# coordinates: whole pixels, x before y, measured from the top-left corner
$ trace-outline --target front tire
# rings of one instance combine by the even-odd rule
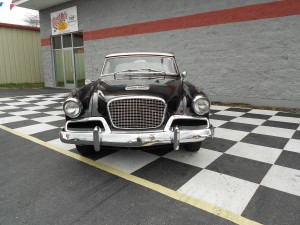
[[[185,150],[191,152],[195,152],[199,151],[199,150],[201,146],[202,142],[196,142],[194,143],[190,143],[184,144],[184,146]]]
[[[95,152],[94,147],[92,146],[87,145],[79,146],[81,145],[76,145],[76,148],[79,153],[84,156],[89,155]]]

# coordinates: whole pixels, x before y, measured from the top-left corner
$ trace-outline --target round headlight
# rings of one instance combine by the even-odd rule
[[[67,99],[63,106],[64,111],[66,115],[72,118],[75,118],[79,116],[82,110],[82,105],[80,101],[78,99],[74,98],[69,98],[71,99]]]
[[[198,96],[194,98],[193,103],[193,108],[195,112],[199,115],[203,115],[209,112],[210,107],[210,103],[207,99],[202,96]]]

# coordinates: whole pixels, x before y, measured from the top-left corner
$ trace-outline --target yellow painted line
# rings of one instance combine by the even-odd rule
[[[175,191],[160,185],[138,177],[124,172],[120,170],[113,168],[77,154],[61,148],[31,136],[25,134],[4,126],[0,124],[0,129],[7,131],[13,134],[21,137],[43,146],[80,161],[89,165],[95,167],[129,181],[135,183],[159,193],[171,198],[190,205],[225,219],[233,222],[237,224],[250,225],[257,225],[261,223],[259,223],[246,218],[222,208],[208,203],[198,199],[193,198],[187,195]]]

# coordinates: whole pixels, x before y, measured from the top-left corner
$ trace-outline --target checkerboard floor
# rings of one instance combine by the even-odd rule
[[[199,152],[193,153],[182,150],[174,151],[168,147],[158,147],[140,150],[121,150],[114,148],[104,148],[98,153],[93,154],[89,158],[111,166],[126,172],[162,185],[177,191],[218,206],[253,220],[267,224],[298,224],[300,219],[300,114],[296,114],[273,111],[241,108],[233,108],[213,105],[211,112],[211,122],[216,127],[214,139],[205,140]],[[77,153],[74,145],[65,144],[60,142],[58,134],[60,129],[64,124],[64,114],[62,110],[62,103],[68,94],[48,94],[17,97],[0,98],[0,124]]]

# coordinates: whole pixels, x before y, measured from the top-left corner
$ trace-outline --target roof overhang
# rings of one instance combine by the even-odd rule
[[[14,5],[25,8],[37,10],[41,10],[57,5],[70,1],[71,0],[48,0],[44,1],[40,0],[15,0],[13,3]]]

